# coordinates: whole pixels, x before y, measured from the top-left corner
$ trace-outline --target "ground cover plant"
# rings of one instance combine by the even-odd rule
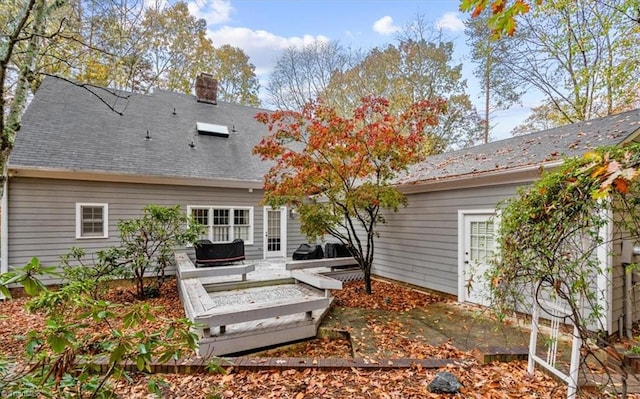
[[[56,290],[45,290],[35,297],[25,297],[8,300],[4,303],[0,317],[0,356],[0,397],[51,398],[107,398],[114,397],[112,381],[131,378],[123,366],[128,362],[135,364],[138,371],[150,371],[151,361],[168,362],[193,353],[197,337],[191,331],[192,323],[184,317],[184,313],[172,311],[176,306],[164,307],[156,300],[139,301],[135,299],[135,289],[130,282],[126,288],[118,286],[108,289],[87,282],[75,281]],[[172,304],[179,301],[173,289],[162,299]],[[106,368],[98,373],[94,362],[100,359],[106,360]],[[157,391],[156,380],[150,380],[146,387],[151,393]]]
[[[19,284],[30,298],[21,304],[24,312],[37,316],[26,320],[36,322],[35,326],[21,324],[18,312],[6,317],[10,322],[26,328],[2,337],[17,340],[3,345],[4,351],[0,350],[0,396],[68,398],[113,398],[112,381],[129,378],[126,363],[134,364],[138,371],[151,371],[151,361],[165,363],[192,354],[196,347],[197,337],[193,330],[194,324],[182,314],[168,319],[164,309],[141,299],[160,296],[165,275],[164,270],[170,264],[175,246],[196,239],[199,228],[188,220],[178,206],[168,207],[150,205],[145,207],[142,218],[118,222],[122,245],[98,251],[91,260],[86,260],[86,253],[81,248],[74,248],[62,258],[60,267],[42,265],[35,256],[28,264],[0,275],[0,292],[6,297],[11,297],[10,284]],[[59,280],[60,286],[50,288],[41,283],[43,278]],[[149,381],[148,390],[157,393],[156,379]],[[145,278],[145,271],[155,270],[155,278]],[[129,283],[127,293],[118,285]],[[105,367],[100,369],[95,362],[105,362]],[[123,277],[134,276],[132,280],[116,280]]]

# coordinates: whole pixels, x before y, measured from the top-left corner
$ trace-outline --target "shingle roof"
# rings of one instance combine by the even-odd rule
[[[26,112],[9,161],[9,168],[22,168],[64,169],[87,172],[100,172],[148,176],[226,179],[245,181],[261,181],[269,166],[251,153],[252,149],[267,132],[266,127],[254,120],[254,115],[262,109],[221,102],[216,105],[198,103],[194,96],[157,90],[152,94],[131,94],[124,100],[103,89],[94,89],[104,101],[124,113],[119,115],[111,110],[98,98],[82,88],[60,79],[46,77]],[[228,138],[199,135],[196,130],[196,121],[228,126],[230,134]],[[148,130],[152,140],[145,138]],[[195,148],[189,147],[192,140]]]
[[[596,147],[619,144],[640,128],[640,109],[605,117],[493,142],[487,144],[429,157],[423,162],[411,166],[407,172],[396,181],[400,184],[413,184],[450,178],[476,176],[545,163],[559,160],[565,157],[579,156]]]
[[[127,99],[119,98],[105,90],[95,89],[102,99],[91,94],[87,90],[60,79],[46,78],[25,113],[9,163],[9,168],[51,169],[146,176],[224,179],[242,181],[261,182],[270,165],[252,154],[252,149],[268,132],[265,126],[255,121],[254,115],[262,109],[221,102],[216,105],[198,103],[194,96],[157,90],[152,94],[127,94]],[[559,160],[564,156],[580,155],[597,146],[618,144],[640,128],[640,109],[615,115],[503,140],[430,157],[422,163],[414,165],[395,182],[402,184],[411,184],[440,180],[447,178],[477,176]],[[195,122],[229,126],[229,138],[198,135]],[[111,111],[100,99],[122,111],[123,116]],[[152,140],[145,138],[148,129]],[[192,140],[196,148],[189,146]]]

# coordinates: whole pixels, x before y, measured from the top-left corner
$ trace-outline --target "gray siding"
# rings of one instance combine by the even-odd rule
[[[22,266],[36,255],[43,264],[54,265],[59,263],[59,257],[67,253],[72,246],[84,248],[88,253],[119,243],[117,224],[119,220],[135,218],[141,215],[142,208],[147,204],[170,205],[181,205],[186,212],[187,205],[227,206],[238,205],[254,207],[254,243],[245,247],[247,257],[251,259],[259,259],[263,257],[263,207],[260,203],[263,195],[262,190],[233,189],[162,185],[153,185],[25,178],[11,178],[9,186],[8,210],[9,266]],[[75,206],[77,202],[108,203],[109,219],[109,237],[105,239],[75,239]],[[292,253],[292,249],[301,240],[297,220],[289,218],[287,222],[288,228],[288,255]]]
[[[624,287],[625,275],[625,268],[622,264],[620,255],[622,251],[622,239],[638,239],[630,237],[628,232],[624,231],[618,227],[614,227],[613,236],[614,240],[613,245],[612,280],[612,303],[611,307],[612,313],[613,332],[618,331],[618,320],[624,316],[624,309],[625,291]],[[632,319],[634,322],[640,320],[640,271],[636,269],[633,273],[633,288],[630,294],[632,298]],[[626,215],[614,215],[614,221],[624,217]],[[640,142],[640,136],[635,138],[631,141],[635,143]]]
[[[516,194],[517,184],[499,186],[430,192],[408,195],[408,206],[397,213],[385,214],[387,224],[379,226],[380,237],[376,239],[375,257],[373,268],[374,274],[449,294],[458,295],[458,210],[496,209],[499,202]],[[613,246],[613,262],[611,292],[612,333],[617,332],[617,321],[623,312],[624,279],[623,268],[620,264],[619,255],[621,248],[620,240],[616,239]],[[637,321],[640,316],[640,286],[635,286],[634,291],[633,319]],[[615,232],[616,238],[620,237],[621,232]]]
[[[622,254],[622,239],[633,239],[628,233],[619,228],[614,230],[613,235],[614,240],[612,247],[613,257],[611,274],[612,276],[612,294],[611,298],[612,302],[611,306],[613,329],[610,333],[618,331],[618,321],[625,316],[625,267],[622,263],[621,252]],[[633,322],[640,320],[640,271],[634,270],[632,273],[632,282],[633,286],[630,293],[631,299],[631,317]],[[623,215],[616,215],[615,220],[619,219]]]
[[[293,218],[288,213],[287,218],[287,257],[292,257],[293,252],[302,244],[308,242],[307,238],[301,233],[300,228],[300,224],[299,219],[297,216]]]
[[[379,226],[380,236],[376,241],[374,265],[372,270],[374,274],[450,294],[457,295],[458,289],[458,210],[487,209],[495,209],[498,202],[515,194],[517,185],[504,185],[499,186],[421,193],[408,195],[408,206],[397,213],[385,214],[387,224]]]
[[[624,289],[625,273],[625,269],[621,264],[619,255],[622,248],[621,241],[616,241],[613,246],[613,250],[615,254],[613,258],[613,265],[611,273],[612,278],[611,287],[612,285],[611,306],[611,318],[613,330],[608,333],[613,333],[618,331],[618,323],[620,318],[624,317],[624,300],[625,294]],[[634,294],[635,302],[632,314],[633,321],[638,320],[638,287],[634,287]]]

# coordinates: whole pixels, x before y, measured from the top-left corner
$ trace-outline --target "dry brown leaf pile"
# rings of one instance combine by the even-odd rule
[[[407,311],[417,307],[427,306],[432,303],[445,300],[443,297],[418,291],[385,281],[372,280],[372,295],[365,295],[364,285],[362,281],[349,282],[345,283],[342,290],[333,290],[332,293],[335,299],[335,304],[338,306],[365,309],[376,309],[394,311]]]
[[[367,398],[500,398],[566,398],[566,390],[547,376],[539,373],[530,378],[526,372],[526,362],[515,362],[480,366],[454,366],[446,369],[456,375],[464,385],[460,393],[454,396],[434,394],[428,391],[427,386],[439,370],[425,370],[417,368],[387,371],[363,371],[355,369],[324,371],[309,369],[302,371],[294,370],[274,371],[239,371],[224,375],[206,375],[202,374],[190,376],[165,375],[168,385],[163,390],[163,397],[202,399],[218,397],[223,398],[332,398],[336,399]],[[144,391],[140,388],[145,385],[147,377],[141,377],[135,385],[121,384],[119,391],[124,398],[144,398]]]
[[[166,382],[162,389],[164,398],[206,399],[219,398],[406,398],[444,398],[452,396],[431,394],[426,387],[439,370],[428,370],[415,367],[410,369],[367,371],[353,369],[326,371],[316,369],[255,371],[229,369],[230,374],[160,375],[153,376],[137,375],[132,382],[122,380],[116,384],[119,397],[135,399],[154,397],[147,392],[148,378],[163,378]],[[461,393],[452,397],[465,398],[566,398],[566,387],[538,371],[532,376],[527,375],[525,362],[499,363],[480,365],[466,354],[446,343],[439,346],[430,346],[412,339],[403,328],[401,323],[383,323],[376,319],[369,319],[366,324],[373,330],[372,336],[381,352],[404,357],[429,358],[459,358],[461,363],[448,368],[464,385]],[[342,292],[334,291],[339,306],[398,311],[404,311],[444,299],[385,282],[374,281],[374,296],[365,296],[361,283],[349,283]],[[43,325],[41,316],[26,313],[23,309],[25,298],[2,302],[0,310],[0,344],[5,353],[18,354],[20,349],[13,336]],[[162,316],[184,317],[174,282],[165,284],[162,297],[150,300],[151,305],[163,307]],[[303,346],[302,352],[312,357],[333,357],[348,350],[339,340],[316,340]],[[113,288],[108,295],[109,300],[128,303],[132,300],[130,288]],[[278,356],[287,356],[286,351],[282,351]]]
[[[25,306],[29,299],[26,297],[21,297],[0,302],[0,346],[4,355],[10,357],[20,357],[24,352],[24,340],[19,338],[29,331],[42,329],[45,325],[42,314],[33,314],[26,311]]]
[[[283,358],[290,357],[332,358],[341,358],[352,357],[351,350],[351,345],[347,339],[321,338],[297,344],[286,346],[260,353],[259,357],[279,357]]]

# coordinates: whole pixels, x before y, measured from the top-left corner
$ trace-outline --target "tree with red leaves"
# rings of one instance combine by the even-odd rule
[[[259,113],[255,119],[268,126],[270,132],[253,151],[263,159],[275,162],[265,177],[265,203],[274,206],[291,206],[299,212],[302,231],[311,242],[330,235],[346,246],[364,272],[367,293],[371,293],[371,269],[374,253],[374,239],[377,235],[376,224],[385,222],[380,210],[396,211],[408,201],[392,184],[395,177],[409,165],[421,159],[426,137],[424,133],[425,127],[436,125],[438,115],[445,110],[444,101],[423,101],[415,103],[401,114],[390,114],[388,100],[380,98],[366,97],[350,118],[340,117],[334,109],[319,102],[308,102],[301,111],[278,111],[271,113]]]

